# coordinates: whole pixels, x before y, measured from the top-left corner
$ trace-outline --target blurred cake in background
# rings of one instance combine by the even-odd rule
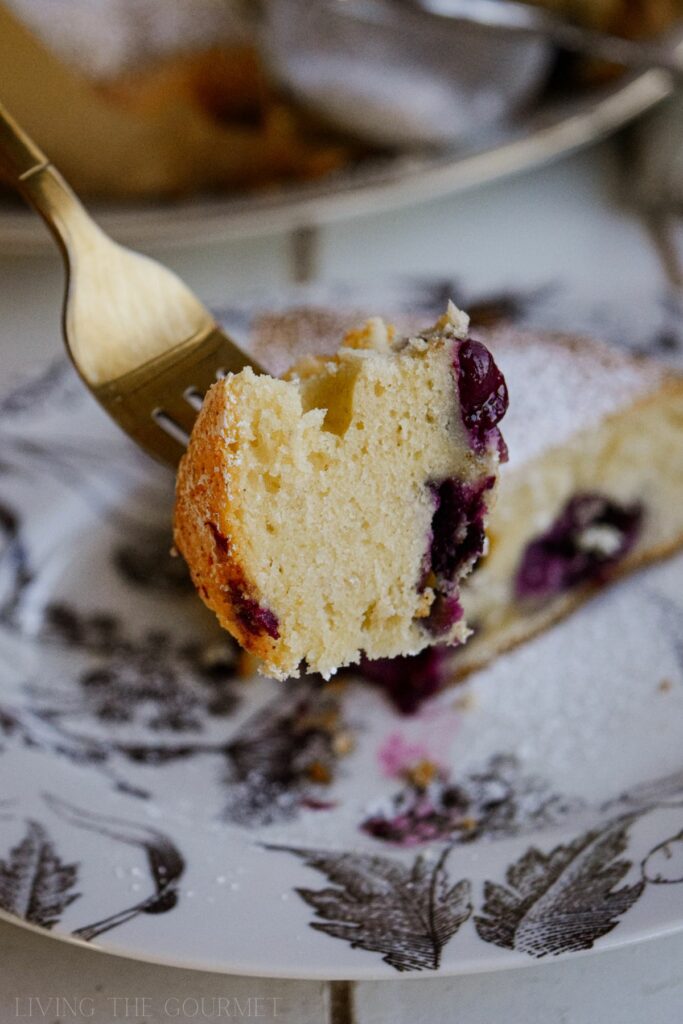
[[[44,148],[76,188],[88,194],[114,198],[176,197],[204,191],[269,187],[283,182],[316,178],[345,164],[353,153],[278,94],[268,80],[250,39],[248,5],[227,0],[7,0],[0,4],[0,93],[8,108]]]
[[[0,97],[80,193],[111,199],[171,199],[209,193],[239,193],[317,179],[374,155],[452,147],[487,137],[485,132],[531,113],[539,100],[610,82],[622,69],[595,60],[555,53],[549,41],[454,19],[435,19],[412,4],[375,0],[370,18],[362,5],[299,0],[0,0]],[[683,16],[683,0],[530,0],[574,21],[632,38],[653,35]]]

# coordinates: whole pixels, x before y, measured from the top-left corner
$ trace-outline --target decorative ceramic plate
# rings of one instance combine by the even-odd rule
[[[170,204],[93,204],[93,211],[103,227],[122,243],[144,246],[157,243],[185,245],[199,237],[208,240],[250,236],[297,229],[392,208],[464,190],[546,162],[611,133],[660,101],[671,89],[667,76],[655,70],[620,80],[609,87],[581,94],[572,100],[545,102],[526,118],[508,124],[453,152],[413,154],[364,161],[316,184],[289,186],[261,195],[198,199]],[[0,243],[16,252],[46,250],[53,244],[41,221],[19,204],[4,202],[0,206]]]
[[[670,559],[611,588],[565,622],[424,706],[415,717],[401,717],[376,689],[353,680],[330,686],[309,679],[288,685],[243,677],[234,649],[193,594],[180,561],[169,556],[172,476],[137,453],[87,395],[67,364],[60,361],[0,400],[0,906],[10,919],[130,957],[241,974],[357,979],[488,971],[631,942],[683,928],[683,558]],[[442,285],[385,288],[376,308],[429,308]],[[231,330],[244,339],[253,312],[244,308],[224,314]],[[329,290],[322,298],[339,305],[345,297]]]

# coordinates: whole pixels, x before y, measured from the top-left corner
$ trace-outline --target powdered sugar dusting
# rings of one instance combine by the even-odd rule
[[[492,351],[506,379],[510,396],[510,406],[504,422],[504,432],[513,465],[532,459],[549,448],[564,444],[577,432],[591,427],[659,386],[666,371],[653,361],[635,359],[594,341],[550,334],[538,335],[507,328],[481,335]]]
[[[535,640],[502,657],[472,679],[471,690],[476,696],[476,710],[462,716],[456,752],[472,764],[486,759],[492,750],[514,750],[528,772],[540,774],[560,791],[589,798],[596,802],[613,797],[645,780],[681,770],[681,737],[678,725],[683,706],[680,615],[677,604],[683,559],[679,558],[649,569],[646,578],[635,576],[617,585]],[[663,678],[677,681],[664,695],[656,687]],[[450,694],[439,699],[445,704]]]

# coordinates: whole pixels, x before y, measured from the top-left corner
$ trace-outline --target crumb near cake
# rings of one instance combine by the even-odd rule
[[[247,370],[215,384],[206,399],[178,475],[175,538],[204,600],[245,648],[258,657],[262,671],[281,678],[312,670],[325,676],[359,660],[419,653],[438,641],[459,644],[469,635],[459,598],[459,585],[485,547],[485,519],[493,494],[502,450],[497,424],[508,404],[505,383],[484,345],[467,338],[467,318],[451,304],[432,330],[399,339],[379,317],[348,334],[334,356],[307,357],[279,380]]]

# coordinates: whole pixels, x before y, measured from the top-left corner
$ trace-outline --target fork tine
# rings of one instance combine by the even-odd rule
[[[159,428],[179,443],[184,449],[188,445],[191,432],[191,427],[183,425],[175,418],[164,410],[159,409],[154,411],[152,415],[152,419]]]
[[[185,391],[183,395],[186,402],[197,412],[201,409],[205,392],[201,392],[197,388],[190,386]]]
[[[245,367],[245,356],[214,322],[199,334],[130,372],[108,383],[93,387],[94,394],[114,419],[144,448],[156,458],[173,465],[179,461],[193,425],[204,394],[216,380],[220,370],[238,372]],[[255,364],[255,373],[262,369]]]
[[[181,394],[169,395],[163,405],[150,411],[152,418],[157,422],[163,421],[164,417],[176,425],[189,437],[198,412],[190,405]]]

